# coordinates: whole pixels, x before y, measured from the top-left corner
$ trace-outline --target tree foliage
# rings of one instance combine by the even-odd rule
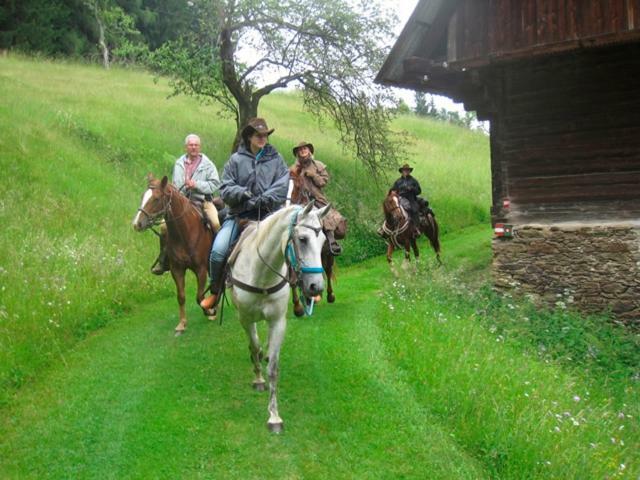
[[[181,38],[166,44],[155,53],[154,64],[159,71],[172,77],[173,91],[219,102],[235,117],[238,133],[250,117],[257,116],[260,100],[276,89],[297,85],[301,89],[305,108],[318,119],[329,117],[339,129],[343,145],[352,149],[374,175],[383,167],[397,162],[400,150],[389,129],[393,99],[387,90],[373,87],[373,80],[387,53],[385,46],[391,43],[391,30],[395,17],[391,12],[384,11],[376,1],[319,0],[192,0],[192,29]]]

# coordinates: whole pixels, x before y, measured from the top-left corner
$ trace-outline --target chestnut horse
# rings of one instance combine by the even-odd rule
[[[419,258],[419,250],[416,241],[420,234],[425,234],[429,240],[431,245],[435,252],[437,260],[441,265],[440,254],[439,231],[437,222],[431,211],[420,212],[420,225],[415,225],[405,210],[401,205],[399,196],[396,191],[390,190],[383,203],[383,209],[385,216],[385,222],[379,233],[385,240],[387,244],[387,259],[390,264],[392,261],[392,254],[396,248],[404,248],[406,261],[410,259],[410,250],[412,249],[416,259]]]
[[[204,297],[208,275],[209,256],[214,234],[202,223],[202,216],[198,209],[168,181],[167,175],[158,181],[149,173],[147,190],[143,194],[140,207],[133,220],[133,228],[137,231],[141,232],[151,227],[163,217],[166,223],[167,231],[166,246],[169,259],[170,270],[176,286],[179,306],[179,322],[175,329],[176,336],[180,335],[186,330],[187,324],[185,309],[185,273],[187,269],[193,271],[196,276],[198,285],[196,298],[198,305]],[[204,314],[211,319],[215,318],[215,309],[207,311],[203,309]]]
[[[335,257],[332,253],[328,242],[325,242],[322,248],[321,255],[321,263],[325,273],[326,279],[326,284],[327,302],[331,303],[335,302],[335,297],[332,285],[332,280],[335,280],[335,274],[334,270],[335,262]],[[306,205],[311,199],[302,187],[302,179],[297,175],[295,171],[290,171],[290,182],[288,200],[287,204]],[[292,289],[292,300],[294,307],[294,314],[299,317],[304,315],[305,310],[300,301],[298,292],[295,286]]]

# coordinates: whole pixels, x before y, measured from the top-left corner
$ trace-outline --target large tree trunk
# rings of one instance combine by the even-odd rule
[[[258,101],[252,100],[239,102],[238,116],[236,117],[237,129],[232,148],[232,153],[236,152],[242,140],[241,135],[242,130],[247,124],[249,119],[257,117],[258,105]]]

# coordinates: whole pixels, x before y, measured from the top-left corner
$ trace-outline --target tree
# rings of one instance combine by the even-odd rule
[[[101,53],[103,66],[108,69],[113,51],[118,49],[129,52],[133,46],[132,40],[139,36],[140,32],[135,28],[134,19],[112,0],[83,0],[84,4],[92,14],[98,31],[98,43]]]
[[[401,153],[399,142],[392,137],[389,128],[394,100],[387,90],[372,86],[372,81],[387,54],[384,45],[390,45],[391,31],[395,16],[384,10],[374,1],[359,0],[356,7],[353,0],[192,0],[192,28],[189,34],[158,49],[153,62],[159,71],[171,77],[174,94],[186,94],[218,102],[235,117],[237,130],[234,148],[239,144],[241,130],[249,118],[257,116],[260,101],[274,90],[293,85],[300,85],[305,108],[317,118],[330,117],[339,129],[343,145],[351,147],[373,174],[377,174],[382,166],[396,164]]]

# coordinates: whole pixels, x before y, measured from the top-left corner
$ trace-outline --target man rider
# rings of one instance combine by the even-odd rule
[[[203,213],[215,233],[220,227],[217,210],[212,201],[213,194],[217,192],[220,182],[216,167],[206,155],[201,152],[201,141],[199,136],[195,134],[189,134],[185,139],[185,154],[177,159],[173,169],[172,182],[179,190],[183,194],[189,198],[194,204],[202,206]],[[160,275],[169,270],[168,257],[165,246],[166,242],[166,226],[163,221],[160,227],[160,253],[151,270],[153,274]]]
[[[405,163],[399,170],[401,177],[396,180],[391,189],[397,192],[400,197],[400,201],[402,206],[407,212],[416,228],[420,225],[419,215],[421,210],[427,210],[428,202],[422,198],[418,198],[421,192],[421,188],[419,182],[410,173],[414,170],[410,165]]]

